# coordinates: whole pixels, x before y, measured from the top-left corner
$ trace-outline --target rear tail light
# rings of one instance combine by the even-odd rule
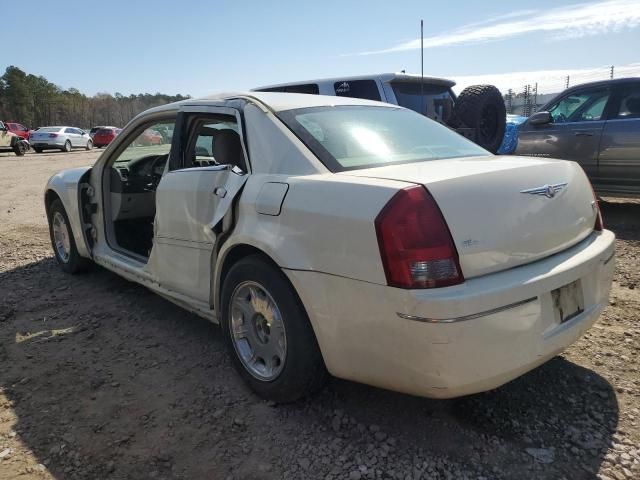
[[[59,135],[55,133],[51,133],[47,136],[49,136],[49,138],[54,138],[58,136]]]
[[[601,211],[599,205],[599,203],[598,198],[592,186],[593,200],[592,205],[593,205],[596,212],[596,218],[594,226],[594,230],[597,231],[602,231],[604,226]]]
[[[436,202],[424,187],[417,186],[404,189],[396,193],[375,219],[375,224],[381,256],[388,284],[395,287],[410,289],[443,287],[462,283],[464,279],[460,267],[456,250],[448,227]]]

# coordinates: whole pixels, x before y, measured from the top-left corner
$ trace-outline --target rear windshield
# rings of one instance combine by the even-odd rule
[[[331,171],[341,171],[396,164],[471,156],[484,156],[490,153],[448,128],[412,111],[399,108],[367,106],[336,106],[307,108],[284,111],[278,113],[279,118],[290,128]]]
[[[99,129],[96,133],[96,134],[105,135],[113,133],[113,129]]]
[[[395,94],[398,105],[426,115],[435,120],[445,122],[449,119],[453,106],[453,102],[450,90],[447,86],[443,86],[428,84],[424,84],[421,89],[420,83],[410,82],[391,82],[391,86]]]
[[[43,127],[38,129],[38,132],[57,132],[61,130],[61,128],[59,127]]]

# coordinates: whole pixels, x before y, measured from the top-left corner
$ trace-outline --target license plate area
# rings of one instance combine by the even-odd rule
[[[555,320],[559,324],[566,322],[580,314],[584,311],[584,301],[582,288],[580,279],[554,290],[551,293],[553,303]]]

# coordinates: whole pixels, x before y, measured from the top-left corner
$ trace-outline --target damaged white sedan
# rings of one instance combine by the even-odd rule
[[[50,178],[44,195],[55,257],[66,272],[74,273],[94,262],[152,290],[187,309],[220,324],[237,370],[259,395],[279,401],[294,400],[320,387],[328,372],[335,376],[407,393],[444,399],[493,389],[542,364],[577,340],[595,321],[607,303],[614,267],[614,234],[603,229],[598,206],[584,172],[576,163],[544,159],[494,156],[445,127],[412,111],[383,103],[339,97],[254,92],[190,100],[155,108],[136,116],[92,167],[66,170]],[[169,132],[161,142],[147,142],[148,131]]]

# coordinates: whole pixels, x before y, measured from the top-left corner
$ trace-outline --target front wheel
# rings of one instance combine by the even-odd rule
[[[93,146],[93,142],[90,140],[88,140],[86,146],[86,150],[92,150]]]
[[[73,274],[86,270],[90,263],[88,259],[84,258],[79,255],[71,229],[68,217],[64,208],[60,200],[56,199],[52,203],[49,209],[48,214],[50,236],[52,245],[57,262],[65,272]]]
[[[70,141],[66,141],[62,149],[63,152],[68,153],[71,151],[71,143]]]
[[[291,402],[310,394],[322,387],[327,376],[321,353],[307,315],[295,291],[282,272],[259,255],[253,255],[242,260],[233,266],[224,280],[221,299],[221,327],[235,367],[244,379],[256,393],[264,398],[280,402]]]
[[[17,142],[14,146],[14,152],[16,156],[24,156],[28,149],[28,145],[27,145],[23,142]]]

